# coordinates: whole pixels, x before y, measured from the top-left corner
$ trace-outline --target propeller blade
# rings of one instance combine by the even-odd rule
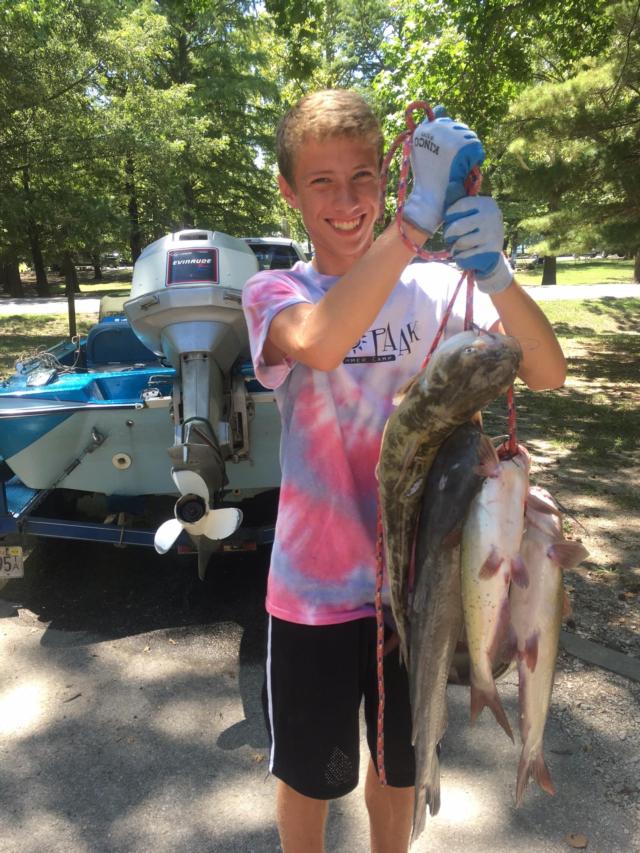
[[[195,494],[203,498],[208,505],[209,501],[209,491],[206,483],[203,477],[195,471],[186,470],[171,470],[172,477],[181,494]]]
[[[205,525],[203,533],[208,539],[215,540],[225,539],[233,534],[241,524],[243,516],[242,511],[236,508],[221,508],[210,511],[205,517]]]
[[[182,532],[183,526],[176,518],[165,521],[157,530],[154,537],[154,546],[156,551],[160,554],[164,554],[169,551]]]
[[[241,510],[234,508],[219,508],[210,511],[199,520],[193,523],[183,523],[184,528],[191,536],[199,536],[203,535],[212,540],[219,540],[224,539],[233,534],[241,524],[242,520],[242,514]]]

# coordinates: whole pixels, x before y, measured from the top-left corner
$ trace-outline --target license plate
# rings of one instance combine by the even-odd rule
[[[24,567],[23,550],[21,546],[0,546],[0,579],[21,578],[24,576]]]

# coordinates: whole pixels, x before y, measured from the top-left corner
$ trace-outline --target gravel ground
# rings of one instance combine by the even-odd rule
[[[605,799],[622,809],[634,819],[637,830],[636,841],[628,850],[640,850],[640,713],[640,684],[584,663],[562,652],[559,658],[551,710],[551,715],[578,749],[590,755],[595,778],[591,783],[596,785]]]

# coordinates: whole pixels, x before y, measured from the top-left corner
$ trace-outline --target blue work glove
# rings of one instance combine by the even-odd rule
[[[403,218],[420,229],[431,234],[435,233],[442,221],[445,209],[455,201],[465,195],[464,182],[472,168],[481,164],[485,156],[483,147],[476,134],[465,125],[444,116],[430,121],[426,119],[416,128],[412,139],[411,165],[413,176],[413,188],[403,209]]]
[[[451,249],[453,259],[462,270],[474,270],[478,287],[481,291],[490,294],[498,293],[507,288],[513,279],[513,272],[503,253],[504,231],[501,211],[495,201],[487,196],[467,196],[458,200],[446,210],[444,221],[445,225],[443,234],[445,242]]]

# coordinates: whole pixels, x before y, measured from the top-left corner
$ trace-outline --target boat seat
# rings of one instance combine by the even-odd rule
[[[128,321],[122,318],[109,318],[92,327],[88,334],[86,344],[86,367],[95,367],[99,365],[141,363],[145,364],[158,362],[159,358],[140,341],[131,328]]]

